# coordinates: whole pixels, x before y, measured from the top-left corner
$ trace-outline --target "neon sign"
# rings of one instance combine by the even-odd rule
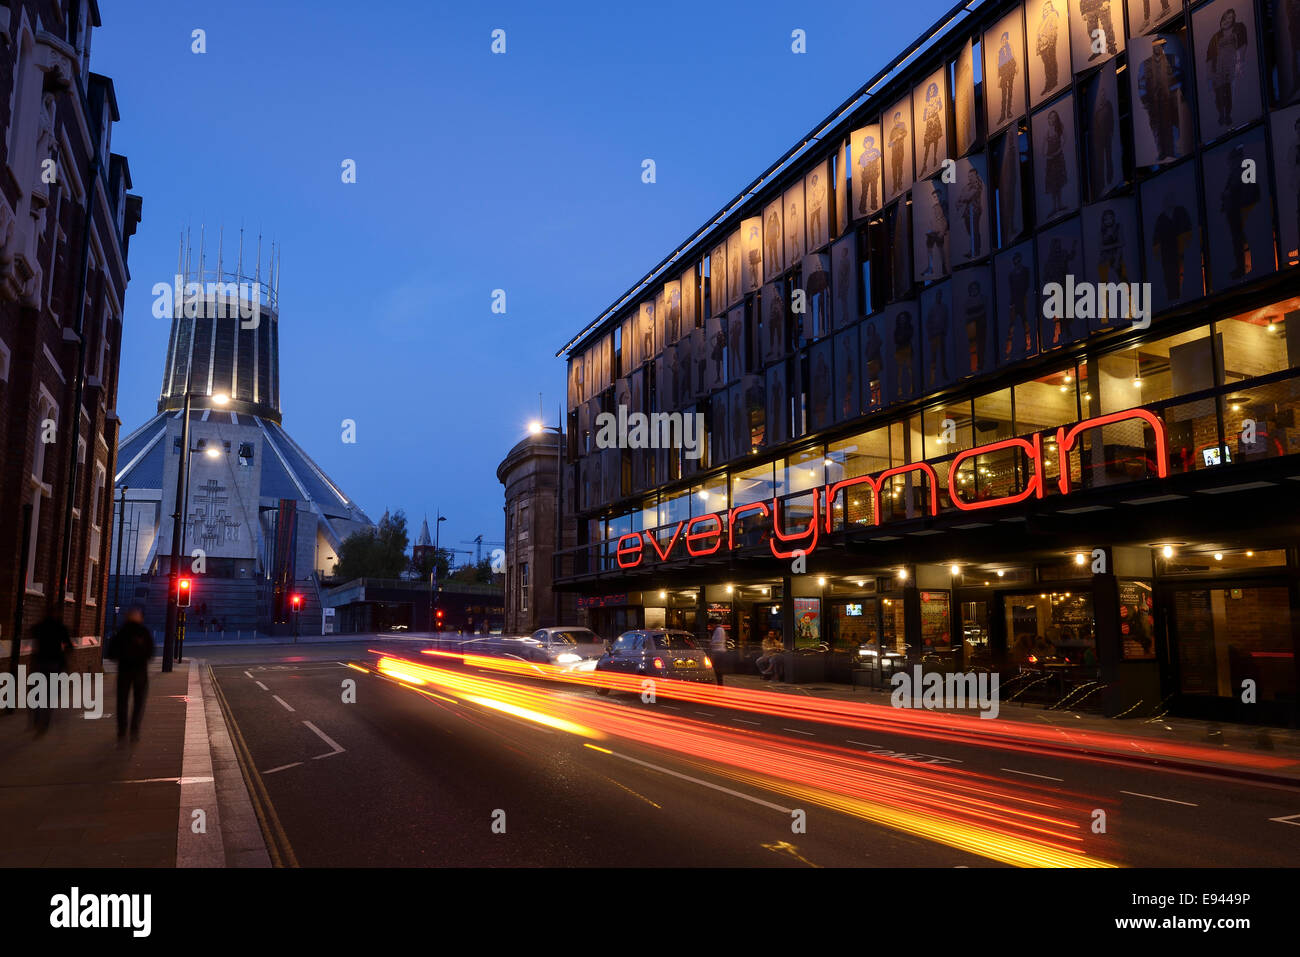
[[[832,534],[835,499],[852,488],[867,486],[871,495],[873,524],[881,525],[882,490],[894,477],[915,474],[924,482],[930,517],[939,515],[940,480],[933,468],[924,461],[835,482],[812,490],[812,516],[805,529],[785,531],[780,498],[738,505],[723,513],[712,513],[677,522],[665,547],[656,532],[631,532],[620,535],[615,548],[616,563],[624,570],[639,567],[646,558],[646,544],[661,562],[669,561],[680,540],[691,558],[713,555],[725,545],[728,551],[735,551],[737,522],[743,515],[758,515],[769,523],[768,545],[774,557],[785,560],[814,552],[822,534]],[[951,482],[945,491],[956,510],[969,511],[1008,506],[1045,496],[1042,435],[1037,433],[1030,438],[1005,439],[960,452],[952,459],[949,476],[957,475],[963,463],[1009,449],[1020,449],[1033,468],[1021,490],[990,499],[968,500]],[[1060,468],[1057,487],[1063,497],[1072,491],[1068,456],[1086,430],[1131,420],[1145,423],[1154,432],[1156,469],[1159,479],[1169,475],[1168,437],[1164,421],[1147,409],[1139,408],[1086,419],[1070,428],[1059,427],[1055,435]]]

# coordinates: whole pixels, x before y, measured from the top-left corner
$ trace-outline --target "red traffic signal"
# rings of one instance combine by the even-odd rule
[[[178,607],[189,607],[191,604],[192,586],[192,580],[188,578],[181,578],[178,583],[177,602]]]
[[[292,594],[291,599],[292,611],[297,612],[301,610],[302,598],[300,594]]]

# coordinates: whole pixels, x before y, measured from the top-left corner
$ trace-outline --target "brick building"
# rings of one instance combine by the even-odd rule
[[[120,118],[112,80],[89,71],[91,32],[101,21],[96,0],[10,0],[0,5],[0,281],[0,567],[0,634],[6,655],[15,630],[28,631],[48,610],[61,615],[81,648],[79,664],[98,662],[97,640],[103,630],[113,507],[110,499],[119,425],[115,410],[129,240],[141,218],[141,199],[128,193],[132,185],[127,159],[111,151],[112,125]]]

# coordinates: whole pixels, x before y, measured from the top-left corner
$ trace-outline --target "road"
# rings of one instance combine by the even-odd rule
[[[413,646],[400,652],[422,670],[414,685],[348,666],[367,657],[365,643],[195,649],[210,665],[282,831],[281,838],[301,866],[903,866],[972,867],[1059,863],[1129,866],[1293,866],[1300,857],[1300,826],[1283,819],[1300,814],[1300,789],[1242,779],[1094,760],[1035,747],[998,746],[941,735],[918,739],[881,720],[855,727],[753,709],[660,698],[650,705],[630,693],[599,698],[592,689],[420,658]],[[355,702],[345,701],[349,681],[355,683]]]

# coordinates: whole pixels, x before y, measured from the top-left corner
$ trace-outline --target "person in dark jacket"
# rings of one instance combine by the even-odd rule
[[[66,668],[66,652],[72,648],[69,631],[60,617],[52,612],[34,627],[32,632],[33,644],[31,663],[33,672],[45,675],[47,680],[47,689],[51,688],[54,675],[64,672]],[[33,715],[37,736],[43,735],[49,729],[52,713],[47,699],[44,707],[34,710]]]
[[[127,613],[127,619],[110,640],[107,650],[107,657],[118,662],[117,697],[118,740],[120,745],[127,735],[127,715],[128,697],[134,692],[130,723],[131,742],[138,742],[148,683],[148,664],[154,654],[154,642],[151,634],[143,622],[143,608],[134,605]]]

